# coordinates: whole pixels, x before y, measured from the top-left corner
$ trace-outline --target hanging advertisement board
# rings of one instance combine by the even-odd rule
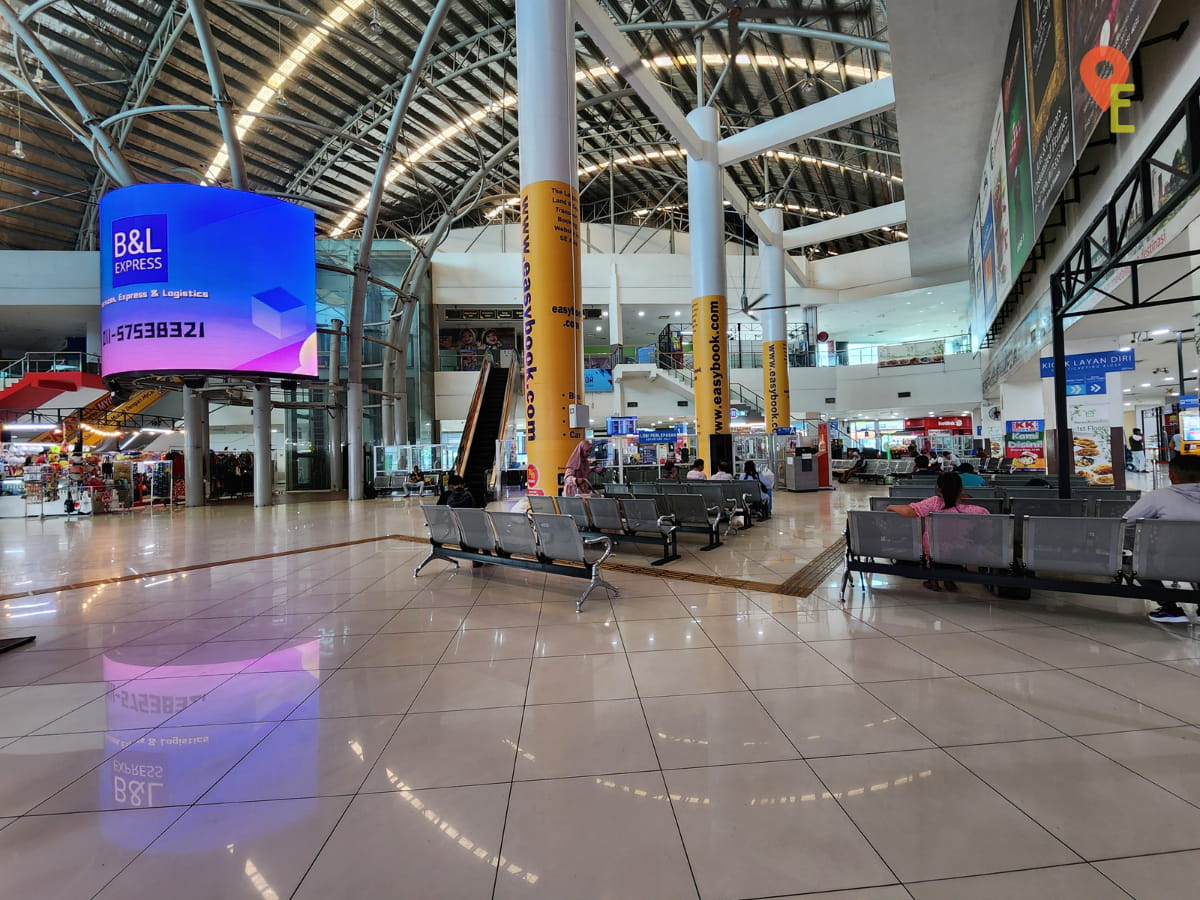
[[[1021,6],[1023,21],[1029,96],[1030,124],[1030,144],[1033,162],[1033,190],[1035,217],[1039,224],[1044,223],[1071,173],[1076,159],[1071,111],[1071,85],[1065,0],[1022,0]]]

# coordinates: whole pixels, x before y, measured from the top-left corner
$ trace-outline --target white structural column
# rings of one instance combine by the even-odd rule
[[[254,488],[254,506],[259,507],[271,505],[272,499],[271,413],[270,382],[260,382],[254,386],[252,417],[254,441],[253,478]]]
[[[518,0],[516,7],[520,176],[523,327],[520,348],[524,370],[528,494],[558,494],[557,475],[579,440],[585,436],[586,416],[578,428],[570,426],[570,409],[584,400],[582,362],[583,332],[580,273],[580,236],[576,152],[573,5],[563,0]]]
[[[783,221],[782,210],[772,208],[763,211],[762,217],[772,237],[770,241],[760,238],[760,256],[764,291],[766,296],[763,302],[763,358],[765,417],[766,434],[773,434],[778,428],[790,426],[791,418],[790,399],[790,384],[787,354],[787,327],[785,253],[780,243]]]
[[[345,488],[342,469],[343,465],[343,422],[342,399],[337,389],[326,392],[331,406],[328,412],[330,417],[328,442],[331,490],[340,491]],[[335,319],[329,325],[336,332],[330,336],[328,384],[335,388],[339,384],[341,365],[341,345],[343,321]]]
[[[711,107],[701,107],[690,112],[687,119],[706,147],[705,158],[687,157],[688,207],[692,284],[693,366],[698,455],[707,461],[710,472],[720,460],[733,461],[730,422],[727,356],[727,289],[721,169],[716,160],[715,146],[719,133],[718,111]]]
[[[201,392],[185,387],[183,393],[183,403],[185,438],[184,453],[185,485],[185,506],[190,507],[204,506],[205,502],[204,479],[207,450],[206,444],[207,430],[205,419],[207,410],[207,398]]]

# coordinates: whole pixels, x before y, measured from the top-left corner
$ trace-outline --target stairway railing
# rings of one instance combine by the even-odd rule
[[[687,358],[691,354],[672,354],[659,352],[657,356],[656,366],[666,372],[677,381],[690,389],[694,389],[694,375]],[[764,398],[756,392],[732,382],[729,386],[729,394],[733,405],[746,407],[756,413],[765,413],[766,406]]]

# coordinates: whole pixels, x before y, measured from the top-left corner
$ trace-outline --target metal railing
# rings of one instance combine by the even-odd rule
[[[694,378],[691,366],[691,354],[685,353],[681,354],[657,353],[656,366],[690,389],[694,389]],[[729,383],[729,393],[733,406],[744,407],[761,414],[766,408],[764,398],[755,392],[736,383]]]
[[[98,374],[100,370],[98,356],[81,352],[31,352],[24,354],[20,359],[0,361],[0,379],[18,380],[28,374],[67,371],[88,372]]]

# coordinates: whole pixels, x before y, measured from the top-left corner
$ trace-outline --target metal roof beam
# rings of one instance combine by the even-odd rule
[[[887,205],[788,230],[783,232],[783,245],[785,249],[795,249],[853,236],[901,224],[906,221],[906,205],[903,200]]]
[[[705,159],[705,146],[677,105],[643,62],[642,58],[611,18],[594,0],[575,0],[576,19],[617,70],[618,74],[632,86],[650,110],[694,159]]]
[[[895,107],[894,83],[890,76],[853,89],[725,138],[718,143],[720,165],[727,166],[835,129]]]

